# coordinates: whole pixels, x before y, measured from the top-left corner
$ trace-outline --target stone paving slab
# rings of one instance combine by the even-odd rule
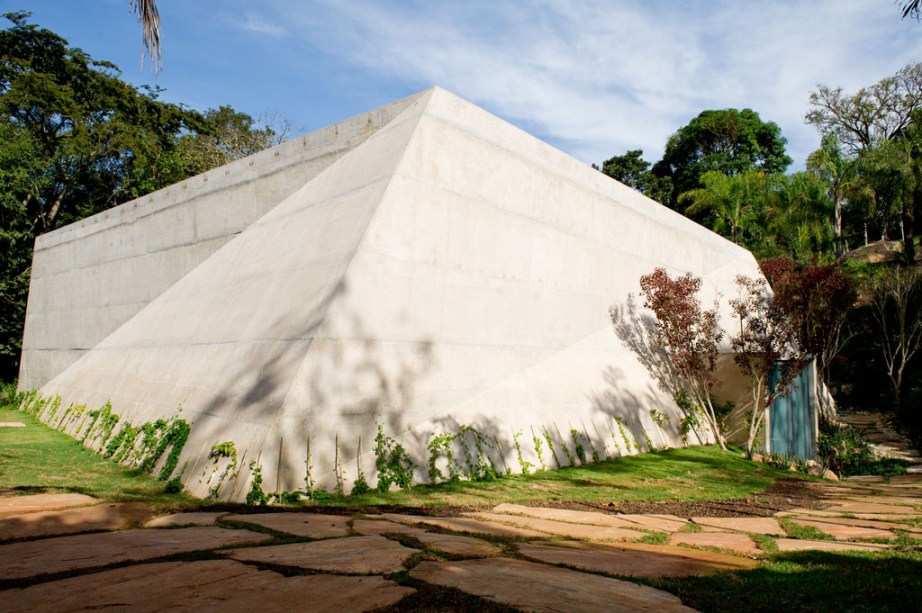
[[[488,557],[498,555],[503,552],[500,548],[481,539],[456,535],[429,533],[424,532],[415,537],[426,545],[452,555],[463,557]]]
[[[842,502],[828,508],[827,510],[849,513],[876,513],[899,514],[916,515],[917,513],[910,507],[898,505],[890,505],[874,503],[856,502]]]
[[[803,519],[814,522],[850,526],[888,530],[898,529],[910,532],[922,532],[922,528],[918,528],[911,524],[891,521],[885,521],[857,518],[835,517],[811,517],[813,516],[801,517],[795,516],[790,519]]]
[[[377,535],[381,535],[389,533],[396,533],[414,536],[428,533],[423,529],[415,526],[403,524],[388,520],[378,519],[354,519],[352,526],[353,530],[361,535],[368,536]]]
[[[281,512],[279,513],[267,513],[224,516],[222,520],[258,525],[275,531],[298,536],[321,539],[347,536],[349,534],[347,522],[351,519],[347,516],[327,515],[298,512]]]
[[[243,544],[256,543],[269,539],[268,535],[242,530],[232,530],[214,527],[193,527],[170,530],[147,530],[143,529],[59,537],[14,543],[0,546],[0,579],[17,579],[101,566],[128,561],[141,561],[165,556]]]
[[[759,563],[755,560],[722,553],[684,548],[627,543],[619,545],[566,541],[521,544],[518,548],[520,554],[549,564],[561,564],[588,571],[636,577],[672,577],[693,576],[754,568]]]
[[[409,573],[414,578],[427,583],[455,588],[480,597],[524,610],[539,613],[625,612],[638,613],[689,613],[695,610],[683,605],[676,596],[654,588],[620,580],[519,560],[504,558],[487,558],[454,562],[422,562]]]
[[[833,517],[839,518],[844,516],[844,512],[838,512],[801,508],[795,508],[787,511],[782,511],[774,513],[774,517],[780,518],[795,516]]]
[[[0,609],[11,612],[94,610],[123,610],[135,612],[169,611],[174,610],[235,612],[308,610],[320,613],[357,613],[391,605],[415,591],[379,577],[354,577],[318,575],[288,577],[229,560],[142,564],[41,584],[26,588],[0,592]]]
[[[702,517],[691,517],[692,521],[700,525],[718,529],[774,536],[784,536],[786,533],[778,521],[773,518],[757,517],[738,517],[724,518]]]
[[[27,426],[22,422],[0,422],[0,428],[19,428]]]
[[[538,519],[545,519],[562,522],[622,528],[636,528],[636,524],[606,513],[538,507],[532,507],[514,504],[504,503],[493,508],[494,513],[526,516]]]
[[[198,525],[216,525],[219,519],[228,515],[226,512],[188,512],[184,513],[179,513],[158,517],[146,523],[144,528],[159,528],[183,526]]]
[[[608,526],[592,526],[584,524],[574,524],[565,522],[514,515],[510,515],[491,513],[463,513],[464,516],[483,520],[514,524],[519,527],[556,536],[597,541],[609,541],[636,540],[646,537],[645,533],[638,530],[612,527]]]
[[[13,496],[0,498],[0,516],[77,507],[99,504],[100,500],[87,495],[72,493],[62,494],[40,494],[20,496]]]
[[[392,514],[381,514],[385,518],[400,523],[412,525],[423,524],[457,532],[465,532],[475,534],[482,534],[494,536],[538,538],[547,537],[546,533],[531,530],[497,522],[479,520],[471,518],[437,518],[425,516],[419,516]]]
[[[887,530],[847,525],[842,525],[825,522],[804,519],[790,518],[791,522],[804,527],[808,527],[816,529],[832,537],[837,540],[846,540],[858,538],[870,538],[894,540],[898,537],[893,533]]]
[[[700,547],[714,547],[752,555],[761,553],[756,544],[748,535],[739,533],[729,533],[704,532],[700,533],[675,533],[669,536],[669,545],[688,545]]]
[[[911,512],[915,512],[915,507],[922,505],[922,499],[904,496],[892,495],[894,496],[882,495],[847,495],[845,496],[823,497],[827,500],[831,500],[839,504],[844,503],[871,503],[889,505],[904,506],[909,508]]]
[[[685,528],[689,523],[687,520],[674,515],[658,514],[623,514],[616,517],[634,524],[645,529],[669,533],[678,532]]]
[[[124,504],[106,504],[84,507],[10,515],[0,518],[0,540],[43,537],[94,531],[122,529],[144,521],[152,515],[150,508],[141,503],[126,503]]]
[[[777,539],[775,542],[780,552],[784,552],[814,550],[825,551],[878,551],[890,549],[890,545],[875,543],[853,543],[834,541],[827,541],[800,539]]]
[[[415,550],[403,546],[396,542],[380,536],[361,536],[355,537],[249,548],[230,551],[229,557],[238,561],[251,562],[346,574],[385,574],[403,570],[402,564]]]

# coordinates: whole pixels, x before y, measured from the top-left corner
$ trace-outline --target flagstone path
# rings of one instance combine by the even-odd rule
[[[158,611],[179,608],[231,611],[291,609],[344,613],[396,607],[419,589],[455,588],[479,599],[526,611],[692,611],[673,595],[629,580],[633,578],[680,577],[754,568],[765,550],[882,551],[899,538],[922,539],[922,473],[889,479],[849,479],[837,483],[809,481],[801,485],[813,492],[821,508],[793,508],[770,517],[714,517],[584,511],[505,504],[455,517],[394,514],[345,515],[259,508],[254,513],[192,512],[156,517],[145,505],[109,503],[78,494],[13,495],[12,491],[0,492],[0,611],[83,610],[106,608]]]

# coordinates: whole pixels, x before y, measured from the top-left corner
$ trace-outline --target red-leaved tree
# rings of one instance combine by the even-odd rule
[[[711,395],[714,384],[718,347],[723,334],[718,324],[718,306],[715,301],[714,309],[702,310],[698,295],[702,283],[701,279],[690,274],[673,278],[662,268],[657,268],[651,273],[640,278],[640,285],[645,307],[653,311],[656,317],[656,336],[658,344],[666,353],[675,374],[698,409],[721,447],[726,448],[725,437]]]
[[[831,363],[851,336],[846,327],[848,315],[853,308],[857,297],[857,293],[850,279],[837,266],[823,266],[799,265],[789,258],[781,257],[763,261],[760,266],[774,293],[774,300],[793,326],[800,353],[812,355],[817,361],[818,382],[827,382]],[[824,412],[830,414],[834,408],[825,404],[825,394],[817,394]]]
[[[799,374],[805,364],[805,356],[798,347],[796,326],[772,294],[765,279],[738,275],[735,280],[739,290],[738,298],[730,300],[731,309],[739,322],[738,335],[730,340],[735,353],[734,358],[742,373],[751,379],[751,401],[747,443],[747,452],[751,455],[769,409],[775,400],[791,392],[793,379]]]

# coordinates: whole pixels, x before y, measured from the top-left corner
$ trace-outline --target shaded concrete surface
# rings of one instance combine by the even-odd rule
[[[530,611],[691,611],[673,595],[625,580],[634,577],[676,577],[748,570],[758,565],[766,543],[780,551],[886,551],[894,545],[866,539],[920,538],[922,512],[913,503],[922,497],[922,476],[913,475],[884,482],[849,480],[841,483],[805,482],[822,502],[819,509],[794,508],[770,518],[686,517],[658,514],[623,514],[506,504],[463,517],[429,517],[394,513],[351,516],[292,511],[232,515],[219,512],[175,513],[146,522],[146,529],[122,529],[128,505],[107,503],[86,497],[36,495],[11,498],[9,491],[0,493],[1,508],[23,510],[0,520],[12,542],[0,545],[0,611],[125,609],[154,612],[179,608],[236,611],[295,609],[338,612],[367,611],[392,605],[401,611],[401,599],[419,590],[453,587],[479,598]],[[900,508],[904,513],[855,517],[843,504]],[[655,543],[597,542],[614,531],[652,537]],[[796,539],[796,530],[810,526],[830,536],[830,540]],[[407,571],[415,582],[412,587],[398,585],[393,574]],[[142,524],[150,510],[138,508],[128,525]],[[247,525],[272,529],[282,537],[247,530]],[[54,537],[56,530],[64,529],[93,533]],[[661,544],[662,532],[669,532],[669,545]],[[50,510],[46,506],[86,504]]]

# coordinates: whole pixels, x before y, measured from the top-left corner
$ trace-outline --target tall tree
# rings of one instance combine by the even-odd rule
[[[915,267],[893,267],[870,279],[866,290],[871,299],[870,303],[871,311],[878,328],[884,362],[892,385],[896,409],[900,410],[903,394],[904,374],[908,365],[922,347],[922,273]]]
[[[817,359],[818,384],[829,382],[829,371],[832,361],[840,352],[851,335],[846,328],[849,314],[855,306],[857,294],[851,279],[836,266],[801,265],[786,256],[761,261],[760,268],[772,288],[774,300],[793,326],[800,351]],[[817,393],[826,414],[832,414],[832,407],[824,405],[825,394]]]
[[[643,159],[643,150],[629,150],[625,155],[614,156],[604,162],[601,169],[603,173],[640,192],[652,199],[665,204],[671,196],[672,188],[671,180],[667,177],[658,177],[650,171],[651,163]]]
[[[792,161],[785,151],[786,140],[781,134],[780,128],[773,122],[763,122],[757,113],[749,109],[706,110],[669,138],[663,158],[651,169],[656,176],[670,178],[674,187],[668,205],[675,207],[681,194],[700,187],[700,177],[707,172],[719,172],[725,175],[732,176],[751,170],[760,170],[768,174],[782,173]]]
[[[821,84],[809,96],[810,103],[814,108],[805,115],[806,121],[815,126],[821,134],[835,133],[840,143],[854,153],[868,149],[881,141],[894,139],[911,123],[913,112],[922,106],[922,63],[906,66],[895,74],[867,87],[862,88],[853,94],[846,94],[841,87],[833,88]]]
[[[181,144],[206,134],[230,155],[242,155],[266,146],[275,136],[253,125],[249,118],[224,107],[207,116],[158,100],[156,89],[136,88],[122,80],[115,65],[96,60],[52,32],[28,23],[28,12],[4,14],[13,26],[0,30],[0,222],[0,246],[4,255],[0,268],[0,379],[7,380],[17,376],[32,249],[35,236],[203,171],[222,160],[209,160],[183,169],[177,162]],[[232,132],[218,130],[219,117],[238,127],[241,142],[252,136],[245,147],[220,140]]]
[[[709,428],[722,448],[726,448],[725,436],[711,392],[716,382],[715,372],[720,342],[724,335],[719,326],[717,303],[711,311],[702,309],[698,295],[702,283],[701,279],[690,274],[672,278],[663,268],[657,268],[651,273],[640,278],[640,285],[645,307],[654,312],[656,319],[656,337],[660,346],[667,354],[674,372],[684,385],[697,410],[702,413]]]

